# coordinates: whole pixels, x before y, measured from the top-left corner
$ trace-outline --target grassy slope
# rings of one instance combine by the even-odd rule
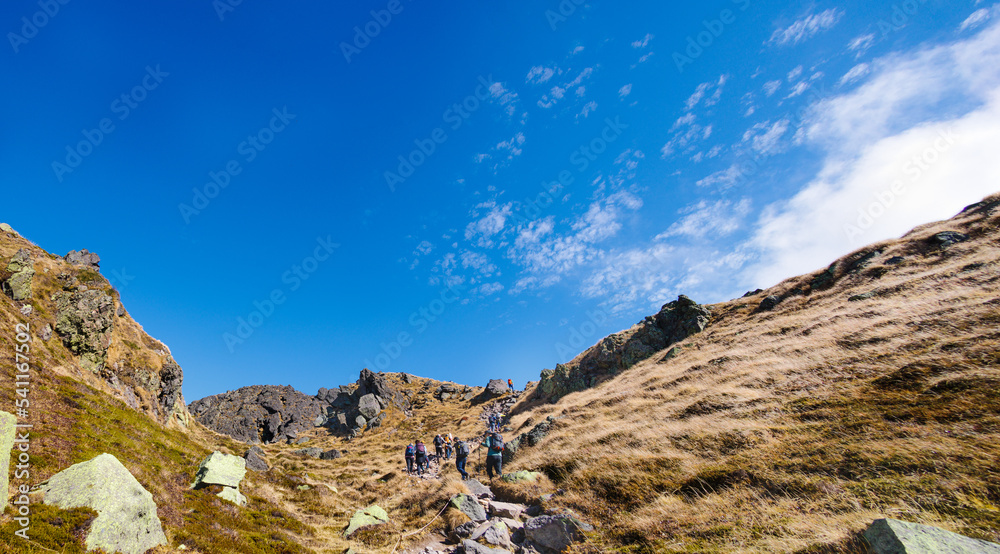
[[[763,293],[711,306],[716,317],[706,331],[683,342],[680,356],[663,362],[663,352],[593,389],[569,395],[553,405],[515,407],[514,428],[550,415],[564,415],[542,447],[526,450],[514,466],[543,468],[568,492],[556,501],[586,514],[603,527],[584,551],[659,552],[745,551],[749,552],[858,551],[857,533],[875,518],[886,516],[936,525],[985,540],[1000,541],[1000,261],[1000,207],[992,215],[966,214],[944,222],[920,227],[901,239],[872,245],[883,252],[860,274],[842,276],[831,288],[786,298],[772,313],[754,311],[764,295],[806,290],[816,274],[790,279]],[[969,233],[973,238],[942,251],[924,242],[927,237],[946,229]],[[876,296],[848,302],[850,296],[875,291]],[[906,257],[899,265],[884,264],[892,256]]]

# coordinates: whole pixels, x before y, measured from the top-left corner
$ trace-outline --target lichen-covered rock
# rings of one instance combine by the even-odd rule
[[[451,505],[474,521],[479,522],[487,520],[487,515],[483,507],[474,496],[463,494],[459,494],[451,499]]]
[[[29,300],[32,296],[32,282],[35,272],[30,253],[27,249],[21,248],[12,257],[5,269],[11,274],[2,284],[3,291],[10,296],[13,300],[20,301]]]
[[[362,527],[387,523],[389,519],[387,512],[379,506],[374,504],[364,509],[355,512],[343,534],[345,537],[349,537],[357,530]]]
[[[191,403],[188,408],[195,419],[210,429],[247,443],[272,443],[286,440],[300,432],[313,428],[313,423],[322,410],[322,404],[314,397],[308,396],[289,386],[256,385],[204,398]]]
[[[864,533],[864,538],[869,543],[872,554],[929,554],[934,553],[963,554],[1000,554],[1000,544],[975,539],[935,527],[891,519],[879,519],[874,521]]]
[[[8,501],[7,493],[9,484],[9,463],[11,458],[10,454],[14,444],[16,424],[17,421],[14,415],[0,410],[0,493],[0,513],[3,513],[7,505]]]
[[[246,472],[246,460],[237,456],[215,451],[203,460],[198,469],[194,482],[190,488],[195,489],[209,485],[219,485],[227,487],[238,487]]]
[[[248,501],[246,497],[240,492],[238,488],[232,487],[223,487],[223,490],[216,495],[223,499],[242,507],[247,505]]]
[[[521,470],[516,472],[505,474],[501,477],[504,481],[512,483],[523,482],[536,482],[541,475],[540,473],[525,470]]]
[[[114,302],[111,296],[101,290],[89,289],[73,292],[58,291],[54,296],[57,312],[57,320],[55,330],[61,337],[65,346],[81,357],[81,364],[84,368],[97,373],[104,367],[108,348],[110,345],[114,328]]]
[[[103,549],[108,552],[120,552],[128,554],[141,554],[158,545],[167,544],[152,496],[116,458],[109,454],[102,454],[89,461],[76,464],[53,476],[40,486],[44,503],[64,509],[83,507],[94,509],[99,514],[92,523],[85,542],[88,550]]]

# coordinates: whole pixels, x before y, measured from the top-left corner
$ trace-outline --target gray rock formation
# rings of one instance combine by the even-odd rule
[[[73,265],[81,266],[95,269],[99,269],[100,258],[96,253],[90,253],[86,248],[79,251],[71,251],[65,256],[65,260],[69,263]]]
[[[937,233],[928,239],[929,243],[942,249],[945,249],[957,243],[965,241],[969,239],[969,236],[965,234],[953,231],[947,231],[943,232]]]
[[[320,458],[323,453],[323,449],[316,447],[308,447],[293,451],[294,454],[315,458]]]
[[[102,454],[89,461],[76,464],[53,476],[40,486],[44,503],[64,509],[87,507],[99,513],[92,523],[85,542],[88,550],[104,549],[109,552],[122,552],[128,554],[141,554],[158,545],[167,544],[152,496],[115,457],[109,454]]]
[[[359,398],[357,408],[359,413],[368,420],[374,419],[383,409],[376,398],[375,394],[369,393]]]
[[[14,254],[6,267],[6,269],[11,275],[2,282],[3,291],[14,300],[19,301],[29,300],[32,296],[32,282],[35,272],[32,258],[29,251],[25,248],[21,248]]]
[[[342,455],[341,451],[336,449],[330,449],[332,450],[325,451],[320,454],[319,458],[323,460],[331,460],[340,458]]]
[[[210,429],[247,443],[272,443],[286,440],[300,432],[313,428],[313,424],[323,405],[314,397],[310,397],[288,386],[254,385],[197,400],[188,406],[195,419]]]
[[[586,351],[577,363],[569,364],[558,364],[555,369],[543,369],[535,395],[553,402],[567,394],[591,387],[604,377],[623,371],[669,346],[705,329],[711,318],[711,312],[682,294],[677,300],[664,305],[658,314],[646,318],[631,329],[608,336]]]
[[[768,311],[772,310],[779,304],[781,300],[778,296],[774,295],[769,295],[763,299],[760,303],[758,307],[758,311]]]
[[[467,516],[472,520],[478,522],[487,521],[487,516],[485,510],[479,503],[474,496],[463,494],[459,494],[452,498],[450,505]]]
[[[593,527],[570,516],[562,515],[545,515],[527,520],[524,527],[526,539],[542,554],[553,554],[565,551],[572,543],[584,540],[583,531],[592,531]]]
[[[269,470],[269,466],[266,460],[266,455],[263,449],[259,446],[254,445],[243,455],[246,462],[246,468],[258,472],[265,472]]]
[[[104,367],[114,328],[114,300],[102,290],[93,289],[73,292],[58,291],[54,296],[57,311],[56,332],[62,339],[65,346],[81,357],[81,364],[84,368],[97,373]]]
[[[891,519],[878,519],[873,522],[864,533],[864,538],[870,545],[872,554],[1000,554],[1000,544],[992,543],[964,536],[935,527]]]
[[[510,554],[509,550],[485,546],[466,538],[462,543],[461,550],[464,554]]]
[[[529,432],[523,433],[510,441],[506,442],[504,451],[502,455],[504,465],[509,464],[523,447],[534,447],[544,439],[551,430],[553,424],[558,418],[551,416],[547,416],[547,418],[533,427]]]

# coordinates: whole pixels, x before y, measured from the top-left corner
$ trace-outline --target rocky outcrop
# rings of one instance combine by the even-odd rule
[[[83,507],[95,510],[98,514],[91,524],[85,543],[88,550],[102,549],[108,552],[122,552],[128,554],[141,554],[158,545],[167,544],[152,496],[113,455],[104,453],[89,461],[76,464],[55,475],[40,486],[44,503],[64,509]]]
[[[5,510],[8,502],[7,490],[8,491],[10,472],[9,463],[11,459],[11,451],[14,445],[15,433],[16,426],[17,421],[14,415],[0,410],[0,493],[0,514]]]
[[[658,314],[646,318],[631,329],[608,336],[589,349],[576,361],[570,364],[558,364],[555,369],[543,369],[535,395],[553,402],[567,394],[591,387],[604,378],[627,369],[669,346],[705,329],[711,318],[711,311],[682,294],[677,300],[664,305]]]
[[[81,366],[98,374],[104,367],[108,348],[111,343],[114,326],[114,299],[102,290],[88,289],[71,292],[61,291],[56,293],[53,298],[56,304],[57,313],[56,332],[62,339],[65,346],[81,358]]]
[[[23,301],[31,299],[32,295],[32,280],[35,273],[33,261],[30,253],[26,248],[21,248],[14,254],[6,267],[6,271],[11,275],[3,280],[1,284],[4,292],[14,300],[19,301]]]
[[[255,385],[193,401],[188,408],[195,419],[210,429],[246,443],[274,443],[296,437],[299,432],[313,428],[315,421],[322,411],[322,403],[314,397],[308,396],[289,386]]]
[[[557,418],[553,416],[547,416],[547,418],[535,426],[530,430],[505,443],[505,448],[503,452],[503,464],[508,465],[523,447],[534,447],[544,439],[550,431]]]
[[[244,507],[248,501],[239,491],[239,485],[246,473],[246,460],[240,457],[215,451],[203,460],[199,467],[191,487],[193,489],[198,489],[213,485],[222,486],[222,491],[218,493],[219,497]]]
[[[265,472],[269,470],[269,466],[266,460],[266,456],[264,450],[259,446],[254,445],[243,455],[247,469],[259,472]]]
[[[85,249],[78,251],[70,251],[64,258],[69,264],[95,269],[99,269],[100,258],[96,253],[92,253]]]
[[[993,543],[971,538],[935,527],[891,519],[880,519],[874,521],[863,534],[873,554],[912,554],[935,553],[970,554],[1000,554],[1000,544]]]

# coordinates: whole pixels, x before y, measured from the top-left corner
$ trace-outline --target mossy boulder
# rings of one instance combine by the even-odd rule
[[[32,282],[35,272],[30,253],[27,249],[21,248],[13,256],[6,267],[6,269],[11,275],[2,283],[4,292],[17,301],[29,300],[32,296]]]
[[[960,535],[940,528],[892,519],[879,519],[874,521],[864,533],[864,538],[869,544],[871,552],[875,554],[920,554],[925,553],[984,554],[1000,554],[1000,544],[988,542]]]
[[[222,485],[223,489],[218,495],[219,497],[244,507],[247,503],[247,498],[239,492],[239,485],[246,473],[246,460],[240,457],[215,451],[207,457],[200,465],[194,481],[191,486],[192,490],[211,485]]]
[[[541,473],[524,470],[519,471],[503,475],[502,478],[505,482],[513,483],[524,482],[536,482],[541,475]]]
[[[65,346],[81,357],[81,366],[96,373],[103,369],[108,349],[110,345],[114,326],[115,308],[114,299],[102,290],[90,289],[81,291],[70,292],[60,291],[53,296],[57,310],[57,320],[55,329],[62,339]]]
[[[459,494],[451,499],[451,505],[474,521],[479,522],[487,520],[487,515],[485,509],[474,496],[463,494]]]
[[[158,545],[167,544],[152,496],[114,456],[104,453],[86,462],[76,464],[56,474],[40,486],[44,503],[63,509],[90,508],[99,513],[91,525],[85,541],[88,550],[102,549],[108,552],[121,552],[127,554],[141,554]]]
[[[357,510],[351,519],[348,526],[343,533],[346,538],[362,527],[374,525],[380,525],[388,522],[389,518],[387,513],[384,509],[374,504],[361,510]]]

